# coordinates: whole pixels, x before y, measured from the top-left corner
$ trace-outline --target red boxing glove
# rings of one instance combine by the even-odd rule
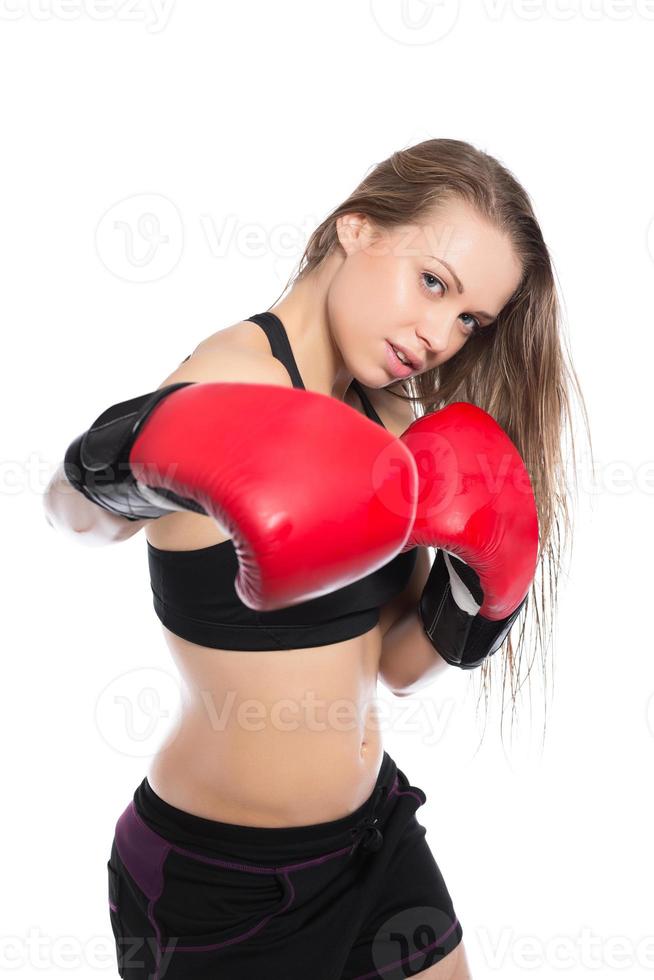
[[[389,432],[337,400],[321,394],[278,386],[240,383],[208,383],[183,386],[156,404],[129,451],[129,467],[140,486],[192,500],[224,527],[232,538],[240,564],[235,588],[243,602],[260,612],[293,605],[350,584],[380,567],[399,554],[413,524],[418,481],[413,455]],[[398,482],[410,487],[411,505],[398,514],[385,504]]]
[[[535,573],[538,547],[538,524],[536,506],[530,479],[519,452],[506,434],[488,413],[468,403],[458,402],[419,418],[400,437],[416,460],[419,478],[418,502],[415,522],[404,550],[416,545],[437,547],[443,551],[437,555],[418,607],[426,631],[436,649],[449,662],[462,667],[475,667],[501,645],[525,600]]]

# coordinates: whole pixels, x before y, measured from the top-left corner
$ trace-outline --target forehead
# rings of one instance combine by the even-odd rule
[[[521,263],[508,238],[465,202],[455,200],[442,205],[417,222],[394,227],[388,235],[387,242],[394,257],[411,260],[429,260],[432,268],[438,268],[438,259],[447,263],[462,282],[464,291],[469,295],[480,293],[480,303],[489,302],[488,291],[492,290],[494,301],[492,305],[500,307],[506,303],[519,284],[522,272]]]
[[[465,202],[455,201],[443,205],[418,221],[395,227],[391,233],[391,238],[403,254],[444,254],[452,256],[482,251],[489,248],[502,251],[504,255],[512,254],[513,250],[507,237]]]

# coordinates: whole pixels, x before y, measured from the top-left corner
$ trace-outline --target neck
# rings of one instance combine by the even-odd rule
[[[279,316],[287,332],[299,370],[307,390],[323,393],[343,401],[353,377],[345,365],[340,352],[332,338],[327,308],[327,297],[329,284],[342,260],[337,254],[324,261],[322,266],[294,285],[287,296],[269,310]]]

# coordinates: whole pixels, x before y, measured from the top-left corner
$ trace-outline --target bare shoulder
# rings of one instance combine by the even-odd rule
[[[292,382],[284,365],[273,356],[265,334],[253,322],[243,321],[243,330],[236,329],[241,323],[217,332],[198,344],[190,356],[186,359],[161,382],[159,388],[178,383],[244,382],[254,384],[269,384],[292,388]],[[229,539],[212,517],[184,511],[176,511],[147,523],[144,534],[152,546],[165,550],[190,550],[216,545]],[[258,338],[247,330],[247,323],[261,334],[264,344],[257,344]]]
[[[159,388],[179,382],[238,382],[278,384],[290,388],[292,384],[289,374],[283,364],[273,356],[266,336],[257,325],[249,321],[241,321],[211,335],[197,345],[192,354],[161,382]]]
[[[250,320],[242,320],[224,327],[210,335],[197,346],[194,353],[203,351],[220,350],[227,346],[231,347],[235,346],[242,350],[246,350],[266,356],[272,357],[269,341],[265,333],[258,324]]]

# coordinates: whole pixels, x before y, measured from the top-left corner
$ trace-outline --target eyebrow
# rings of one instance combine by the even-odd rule
[[[441,263],[451,274],[457,286],[457,289],[460,294],[464,292],[463,284],[450,264],[438,256],[430,255],[426,257],[432,258]],[[490,321],[494,321],[497,317],[497,315],[494,316],[484,311],[472,311],[474,315],[487,318]]]

